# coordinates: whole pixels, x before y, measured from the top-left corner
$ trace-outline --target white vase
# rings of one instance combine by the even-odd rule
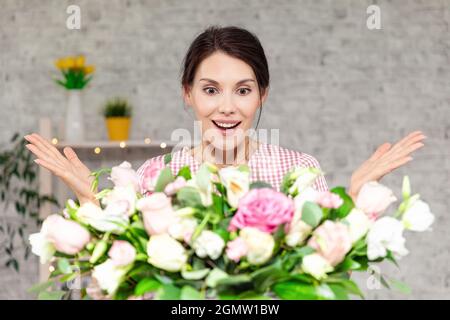
[[[67,104],[65,124],[65,140],[68,142],[80,142],[84,141],[84,126],[81,97],[81,90],[67,90]]]

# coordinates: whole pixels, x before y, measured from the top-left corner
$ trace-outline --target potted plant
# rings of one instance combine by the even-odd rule
[[[113,141],[123,141],[128,140],[130,124],[131,122],[131,115],[132,107],[125,98],[116,97],[106,102],[103,112],[106,119],[106,127],[107,125],[109,139]]]
[[[60,70],[63,76],[63,80],[59,79],[55,79],[55,82],[63,87],[67,90],[67,105],[65,127],[65,140],[69,142],[78,142],[84,140],[84,130],[82,109],[81,102],[81,90],[89,83],[92,78],[92,74],[95,69],[93,65],[85,65],[85,57],[81,55],[76,57],[67,57],[59,59],[55,62],[56,67]]]

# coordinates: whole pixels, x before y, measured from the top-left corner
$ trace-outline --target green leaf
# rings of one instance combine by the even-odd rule
[[[215,268],[211,271],[210,271],[208,276],[205,281],[206,285],[209,287],[210,287],[214,288],[220,280],[228,278],[228,274],[220,269],[216,268]]]
[[[161,284],[160,282],[154,279],[150,278],[144,278],[137,284],[135,288],[134,293],[136,296],[141,296],[145,294],[146,293],[155,291],[160,288]]]
[[[181,271],[181,274],[184,279],[191,280],[198,280],[202,279],[207,276],[211,269],[205,268],[204,269],[188,271],[184,270]]]
[[[274,285],[273,288],[274,293],[280,298],[286,300],[316,300],[321,298],[317,292],[315,285],[306,284],[298,281],[284,281],[286,282],[281,282]]]
[[[412,291],[410,287],[406,284],[398,280],[393,279],[389,279],[389,282],[392,288],[395,289],[403,294],[409,295]]]
[[[345,278],[339,277],[330,276],[323,281],[332,287],[333,284],[334,288],[339,285],[345,291],[347,295],[350,294],[356,295],[362,298],[364,298],[364,296],[362,292],[354,281]]]
[[[38,293],[42,291],[44,291],[51,287],[55,282],[53,279],[46,282],[40,283],[34,285],[28,289],[27,290],[28,293]]]
[[[63,296],[68,292],[64,291],[41,291],[38,296],[38,300],[61,300]]]
[[[158,290],[157,295],[158,299],[163,300],[179,300],[181,295],[181,289],[171,284],[163,284]]]
[[[262,181],[256,181],[252,183],[251,183],[249,187],[250,189],[267,188],[273,189],[273,186],[269,183]]]
[[[187,180],[191,180],[192,179],[190,167],[188,166],[183,166],[178,172],[177,176],[179,176],[183,177]]]
[[[168,167],[167,167],[162,170],[161,171],[157,180],[157,182],[155,188],[155,192],[163,192],[165,187],[171,182],[173,182],[174,178],[170,168]]]
[[[71,274],[73,271],[71,267],[70,262],[65,258],[60,258],[59,260],[58,258],[57,266],[59,271],[64,274]]]
[[[343,199],[343,203],[339,208],[331,210],[332,213],[334,213],[335,218],[337,218],[341,219],[347,216],[354,207],[354,204],[352,199],[346,192],[344,187],[336,187],[332,189],[329,191],[338,195]],[[333,214],[331,214],[330,213],[330,217],[333,217]]]
[[[255,271],[251,275],[252,280],[256,290],[259,292],[263,292],[270,288],[273,284],[282,280],[286,280],[290,277],[289,273],[283,270],[281,266],[281,261],[276,263],[268,266]]]
[[[342,263],[338,266],[337,265],[336,270],[343,271],[354,270],[358,270],[361,266],[362,265],[351,258],[350,257],[346,257]]]
[[[323,213],[321,208],[315,203],[308,201],[306,201],[302,209],[302,214],[301,219],[307,224],[314,228],[317,227],[320,222],[322,218]]]
[[[172,156],[171,153],[169,153],[165,155],[164,158],[164,164],[167,165],[172,160]]]
[[[194,288],[190,286],[183,286],[181,290],[180,299],[183,300],[203,300],[204,298],[202,294],[197,290]]]
[[[196,183],[198,187],[202,190],[208,190],[209,186],[211,182],[211,173],[208,168],[206,164],[202,164],[199,169],[196,175]]]
[[[201,197],[198,190],[196,188],[188,186],[189,187],[184,187],[180,189],[177,193],[177,198],[183,206],[195,207],[203,205],[202,204]]]

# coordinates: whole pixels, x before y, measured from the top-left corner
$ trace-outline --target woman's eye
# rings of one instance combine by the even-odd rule
[[[238,88],[239,94],[244,95],[245,95],[251,92],[251,90],[247,88],[240,88],[239,90]]]
[[[209,95],[211,95],[215,93],[216,91],[216,89],[212,87],[208,87],[203,90]]]

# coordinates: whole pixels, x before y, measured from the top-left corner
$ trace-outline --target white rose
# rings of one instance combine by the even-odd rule
[[[202,204],[206,207],[212,205],[213,202],[212,197],[212,193],[213,187],[211,183],[208,184],[206,188],[200,188],[197,183],[195,175],[192,179],[187,181],[186,186],[190,186],[193,187],[199,192],[201,199]]]
[[[416,200],[411,207],[407,209],[405,213],[403,214],[402,221],[405,228],[406,229],[414,231],[425,231],[430,228],[430,227],[434,221],[434,216],[431,212],[428,204],[421,200]]]
[[[159,234],[151,236],[149,241],[147,245],[148,262],[153,265],[161,269],[166,270],[171,272],[175,272],[180,271],[187,261],[188,257],[185,249],[182,244],[167,234]]]
[[[214,260],[219,258],[225,246],[224,240],[217,234],[213,232],[208,230],[203,230],[200,234],[194,241],[191,246],[195,251],[197,256],[204,258],[207,256]]]
[[[367,245],[368,243],[367,253],[369,260],[374,260],[381,257],[386,257],[388,249],[398,258],[407,255],[408,251],[405,247],[405,239],[403,236],[403,230],[404,230],[402,222],[392,217],[382,217],[373,224],[368,233],[367,238]]]
[[[78,210],[76,214],[78,219],[82,222],[89,225],[98,230],[104,232],[112,232],[118,234],[120,234],[124,232],[129,223],[129,220],[127,216],[123,214],[123,210],[119,208],[119,204],[113,204],[109,205],[104,211],[98,206],[89,202],[82,205]]]
[[[302,260],[302,270],[306,273],[311,275],[318,280],[323,279],[327,277],[327,273],[333,271],[334,268],[331,266],[327,260],[317,253],[313,253],[304,257]]]
[[[271,258],[275,244],[275,242],[271,234],[263,232],[256,228],[252,227],[244,227],[240,232],[240,237],[244,239],[248,249],[247,256],[246,256],[249,263],[256,265],[262,264],[266,262]]]
[[[313,184],[319,175],[323,174],[321,170],[317,168],[313,167],[298,167],[290,176],[296,179],[292,186],[289,189],[289,193],[292,194],[296,192],[300,193],[302,192]]]
[[[294,197],[295,209],[297,213],[297,211],[301,213],[304,204],[308,201],[316,203],[319,195],[320,193],[312,187],[308,187],[305,189],[300,193],[296,196]]]
[[[234,167],[227,167],[219,170],[219,175],[227,191],[227,195],[228,201],[231,207],[237,208],[239,200],[249,191],[249,173],[245,171],[241,171]]]
[[[110,192],[101,200],[104,205],[108,206],[113,205],[117,208],[120,208],[126,215],[130,216],[135,212],[137,199],[136,192],[132,185],[128,185],[126,186],[117,186],[113,188],[111,192]]]
[[[192,217],[183,217],[177,216],[175,219],[174,223],[170,225],[168,229],[168,233],[174,238],[179,241],[185,240],[191,236],[194,232],[198,224],[196,219]]]
[[[362,210],[367,214],[374,214],[378,216],[384,212],[389,206],[391,204],[397,200],[393,193],[393,191],[387,187],[375,181],[371,181],[364,184],[358,194],[355,204],[356,207]]]
[[[109,180],[112,180],[115,186],[125,187],[131,185],[135,191],[135,192],[139,191],[139,179],[137,174],[132,168],[131,164],[127,161],[123,161],[119,166],[113,166],[111,172]]]
[[[285,239],[288,246],[294,247],[302,244],[311,233],[313,228],[305,222],[301,220],[301,211],[296,209],[293,218],[291,222]]]
[[[52,242],[49,241],[46,235],[46,234],[41,231],[42,232],[31,234],[29,237],[29,241],[31,245],[31,249],[34,254],[40,257],[40,263],[43,264],[49,262],[53,256],[56,250]]]
[[[353,244],[366,235],[369,229],[373,222],[369,218],[361,209],[353,208],[349,214],[343,220],[348,223],[350,235]]]
[[[125,275],[129,271],[129,266],[125,267],[121,267],[116,265],[110,258],[103,263],[94,267],[93,271],[92,276],[97,282],[101,289],[106,290],[108,294],[113,295],[116,291],[123,280]]]

